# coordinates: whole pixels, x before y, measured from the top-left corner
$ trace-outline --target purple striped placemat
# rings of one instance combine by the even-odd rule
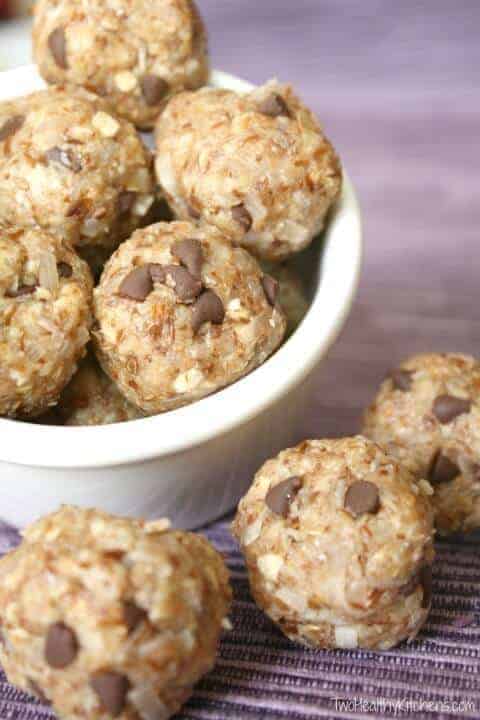
[[[449,542],[438,541],[435,567],[433,606],[428,623],[416,641],[389,652],[378,653],[363,651],[309,651],[288,641],[255,606],[250,595],[244,563],[236,545],[229,533],[229,522],[222,521],[206,530],[206,535],[225,556],[231,572],[235,598],[232,614],[233,630],[223,636],[217,666],[198,686],[192,698],[178,716],[178,720],[249,720],[290,718],[294,720],[311,720],[319,718],[438,718],[480,718],[480,558],[476,541]],[[7,720],[40,720],[53,716],[49,709],[6,683],[5,676],[0,674],[0,718]],[[15,531],[4,526],[0,530],[0,553],[19,542]]]

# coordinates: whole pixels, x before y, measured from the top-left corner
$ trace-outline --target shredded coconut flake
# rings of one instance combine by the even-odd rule
[[[50,252],[43,252],[40,257],[39,274],[39,281],[41,286],[53,293],[58,288],[59,282],[56,260],[54,254]]]
[[[346,626],[340,626],[335,628],[335,638],[336,644],[339,648],[348,649],[353,649],[358,647],[358,635],[357,631],[353,628]]]
[[[283,560],[281,556],[273,554],[267,554],[258,558],[257,564],[260,571],[268,580],[275,582],[283,565]]]

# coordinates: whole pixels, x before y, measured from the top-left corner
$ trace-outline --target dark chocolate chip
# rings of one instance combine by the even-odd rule
[[[122,191],[119,195],[117,201],[117,209],[119,214],[122,215],[129,213],[132,209],[136,201],[137,193],[133,191]]]
[[[76,636],[73,630],[64,623],[59,622],[50,626],[46,639],[45,648],[45,659],[49,666],[56,669],[62,669],[70,665],[75,659],[78,652],[78,644]]]
[[[56,146],[48,150],[45,154],[46,160],[51,164],[59,164],[75,173],[79,173],[82,168],[82,164],[80,160],[71,150],[67,149],[66,150]]]
[[[51,705],[51,703],[46,696],[43,691],[33,679],[29,679],[28,681],[30,689],[33,695],[37,697],[40,702],[45,705]]]
[[[380,507],[380,503],[378,487],[373,483],[366,481],[355,481],[347,490],[344,501],[344,508],[356,517],[366,514],[376,514]]]
[[[428,478],[432,485],[437,485],[450,482],[456,478],[461,472],[458,466],[440,451],[438,451],[433,458],[429,469]]]
[[[153,290],[153,282],[149,265],[143,265],[132,270],[123,280],[118,290],[118,294],[122,297],[133,300],[143,302]]]
[[[21,129],[25,121],[25,116],[20,114],[11,117],[3,123],[0,128],[0,142],[1,142],[14,135],[17,131]]]
[[[443,424],[447,424],[451,422],[460,415],[469,412],[471,408],[471,402],[469,399],[461,398],[445,394],[436,398],[433,405],[433,413],[439,422]]]
[[[16,298],[32,294],[36,291],[37,285],[20,285],[17,290],[11,291],[6,291],[6,297],[11,298]]]
[[[222,324],[225,316],[225,312],[223,304],[220,298],[211,290],[205,290],[196,301],[193,307],[192,320],[192,328],[195,335],[202,325],[207,322],[211,322],[214,324]]]
[[[138,606],[135,602],[131,601],[126,601],[124,604],[124,615],[125,623],[128,629],[129,633],[134,631],[138,625],[146,619],[147,615],[146,611],[142,608]]]
[[[302,485],[301,477],[293,476],[270,488],[266,496],[265,501],[270,510],[276,514],[283,516],[284,518],[288,517],[290,507]]]
[[[163,265],[152,263],[150,266],[150,272],[153,282],[165,284],[172,287],[180,301],[185,303],[192,302],[198,297],[202,290],[202,285],[201,280],[192,276],[187,269],[179,265]]]
[[[72,277],[73,271],[73,269],[71,265],[63,261],[61,261],[57,263],[57,269],[58,273],[61,278],[68,278]]]
[[[112,717],[118,717],[122,712],[126,705],[127,695],[130,685],[128,678],[124,675],[113,671],[98,671],[90,678],[90,685],[98,697],[104,710],[109,713]]]
[[[243,203],[233,207],[231,211],[233,219],[242,226],[246,233],[251,229],[253,222],[251,215]]]
[[[65,70],[68,69],[67,51],[66,44],[66,38],[64,28],[60,27],[54,30],[48,37],[48,45],[57,66]]]
[[[431,566],[424,566],[420,573],[420,580],[422,587],[423,591],[422,608],[426,609],[430,607],[432,596],[432,570]]]
[[[156,75],[151,74],[149,75],[145,75],[141,80],[141,85],[142,93],[147,104],[147,105],[152,106],[156,105],[161,102],[169,91],[169,85],[164,79]]]
[[[412,385],[413,377],[413,371],[402,369],[394,369],[390,375],[393,385],[394,389],[399,390],[403,392],[407,392],[411,389]]]
[[[204,260],[201,242],[196,239],[190,238],[176,242],[173,246],[173,253],[187,269],[192,276],[196,278],[201,278],[201,271]]]
[[[279,282],[270,275],[264,275],[262,279],[262,286],[266,297],[270,305],[274,308],[276,301],[277,297],[279,288]]]
[[[280,116],[291,117],[291,114],[287,104],[282,96],[276,93],[272,93],[262,101],[258,107],[259,112],[265,115],[275,118]]]

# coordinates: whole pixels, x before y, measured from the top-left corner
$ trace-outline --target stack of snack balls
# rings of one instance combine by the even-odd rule
[[[288,263],[291,257],[308,247],[321,231],[343,184],[340,162],[317,121],[289,87],[272,82],[247,94],[205,87],[209,74],[206,32],[196,6],[188,0],[38,0],[33,33],[35,58],[49,89],[0,105],[0,415],[14,420],[71,425],[93,425],[125,421],[178,408],[226,387],[265,362],[300,321],[307,307],[301,280]],[[411,358],[389,376],[365,417],[363,435],[344,439],[306,441],[264,463],[241,503],[232,529],[244,552],[254,599],[290,639],[318,648],[390,648],[416,635],[427,618],[431,602],[434,525],[443,533],[472,530],[480,525],[480,445],[477,437],[480,367],[473,358],[456,355],[428,355]],[[99,511],[66,507],[28,527],[21,546],[0,560],[0,659],[10,681],[52,705],[59,717],[81,720],[167,720],[187,700],[196,681],[214,665],[221,629],[228,629],[231,591],[224,561],[204,538],[170,529],[168,521],[147,522],[113,517]],[[137,131],[155,129],[156,152],[153,158]]]
[[[0,416],[41,423],[96,424],[119,422],[179,408],[230,385],[263,363],[296,327],[308,308],[302,280],[286,262],[309,245],[322,230],[329,210],[342,190],[341,162],[316,119],[288,86],[272,82],[247,94],[206,87],[210,74],[206,30],[196,6],[189,0],[87,0],[39,0],[35,8],[33,47],[39,71],[50,87],[34,94],[0,103],[0,313],[1,317]],[[138,131],[155,131],[155,154],[144,143]]]

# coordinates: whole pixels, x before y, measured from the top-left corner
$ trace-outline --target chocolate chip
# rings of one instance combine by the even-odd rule
[[[103,709],[113,717],[119,716],[125,708],[127,695],[130,685],[128,678],[124,675],[113,671],[99,671],[91,676],[90,683],[91,687],[97,695],[102,705]]]
[[[269,275],[264,275],[262,279],[262,286],[266,297],[270,305],[274,308],[276,301],[277,297],[279,288],[279,282]]]
[[[73,271],[73,269],[71,265],[65,262],[61,261],[57,263],[57,269],[58,273],[61,278],[68,278],[72,277]]]
[[[121,297],[142,302],[146,299],[153,289],[153,283],[149,265],[143,265],[132,270],[124,279],[120,285],[118,293]]]
[[[423,591],[422,608],[426,609],[430,607],[432,596],[432,571],[431,566],[424,566],[420,573],[420,580],[422,587]]]
[[[344,508],[356,517],[366,514],[376,514],[380,507],[379,491],[375,484],[367,481],[355,481],[348,489],[345,495],[344,504]]]
[[[202,285],[201,280],[192,276],[185,268],[179,265],[163,265],[151,263],[150,268],[150,272],[153,282],[158,282],[172,286],[176,294],[180,301],[185,303],[192,302],[198,297],[202,290]]]
[[[134,631],[138,625],[146,619],[147,615],[146,611],[138,606],[135,602],[131,601],[126,601],[124,604],[124,615],[125,623],[128,629],[129,633]]]
[[[120,215],[125,215],[131,211],[135,203],[137,197],[137,193],[133,191],[122,191],[119,195],[117,201],[117,210]]]
[[[392,381],[394,389],[399,390],[403,392],[407,392],[411,389],[412,385],[413,377],[413,371],[402,369],[395,369],[391,372],[390,377]]]
[[[287,104],[282,96],[276,93],[273,93],[263,100],[258,107],[259,112],[265,115],[275,118],[280,116],[291,117],[291,114]]]
[[[288,517],[290,507],[302,485],[301,477],[293,476],[270,488],[266,496],[265,501],[269,509],[276,514],[283,516],[284,518]]]
[[[430,467],[428,474],[428,478],[432,485],[436,485],[450,482],[456,478],[461,472],[458,466],[440,451],[438,451],[433,458]]]
[[[5,295],[9,298],[16,298],[32,294],[36,291],[37,285],[25,285],[21,284],[17,289],[18,290],[7,291]]]
[[[242,226],[246,233],[251,229],[253,222],[251,215],[243,203],[233,207],[231,211],[233,219]]]
[[[151,74],[149,75],[145,75],[141,80],[141,85],[142,93],[147,104],[150,106],[158,105],[169,91],[169,84],[163,79],[156,75]]]
[[[66,38],[64,28],[58,27],[48,36],[48,45],[57,66],[63,69],[68,69],[68,65],[66,43]]]
[[[0,143],[15,134],[23,125],[25,121],[25,115],[15,115],[10,118],[3,123],[0,128]]]
[[[82,169],[82,164],[80,160],[71,150],[67,149],[66,150],[56,146],[50,149],[45,153],[45,157],[48,163],[53,164],[59,164],[75,173],[79,173]]]
[[[469,412],[471,408],[471,401],[467,399],[453,396],[445,394],[437,397],[433,405],[433,413],[439,422],[443,424],[447,424],[451,422],[460,415]]]
[[[222,324],[225,316],[225,312],[223,304],[220,298],[211,290],[207,290],[202,293],[193,306],[192,323],[192,328],[195,335],[202,325],[207,322],[211,322],[214,324]]]
[[[50,626],[46,639],[45,650],[45,659],[49,666],[56,669],[62,669],[68,666],[74,661],[78,651],[78,643],[74,631],[65,624],[60,622]]]
[[[187,269],[194,278],[201,278],[201,271],[204,259],[202,246],[200,241],[196,239],[185,239],[175,243],[173,247],[173,252],[175,255]]]

